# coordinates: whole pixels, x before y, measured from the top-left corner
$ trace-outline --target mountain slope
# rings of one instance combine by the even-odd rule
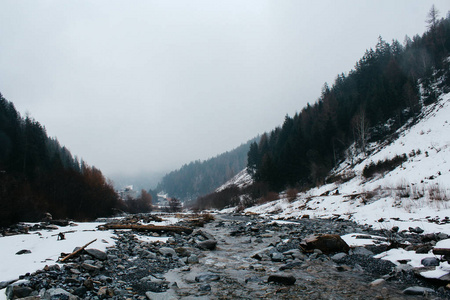
[[[381,228],[390,228],[397,225],[402,230],[406,230],[410,227],[419,224],[425,231],[434,232],[438,229],[443,232],[450,233],[450,226],[445,226],[447,218],[450,214],[450,190],[448,184],[450,180],[450,92],[441,96],[438,102],[426,108],[421,116],[420,121],[410,127],[406,125],[397,131],[398,138],[394,140],[389,144],[377,143],[370,145],[373,153],[367,157],[359,156],[353,160],[358,162],[352,166],[349,158],[339,165],[333,175],[334,178],[340,178],[336,182],[320,186],[298,194],[294,201],[289,202],[283,193],[278,201],[246,209],[246,212],[273,215],[278,218],[297,218],[307,215],[311,217],[330,217],[350,219],[364,224],[368,224]],[[396,156],[407,156],[406,161],[389,171],[375,173],[372,177],[366,178],[363,174],[364,169],[373,162],[384,161],[391,159]]]

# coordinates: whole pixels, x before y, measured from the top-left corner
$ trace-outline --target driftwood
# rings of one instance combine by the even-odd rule
[[[139,231],[162,232],[166,232],[185,233],[189,234],[193,232],[193,229],[188,227],[180,226],[162,226],[150,225],[128,224],[106,224],[98,227],[102,230],[113,229],[130,229]]]
[[[450,256],[450,248],[435,248],[431,251],[433,251],[433,254],[437,255],[441,255]]]
[[[76,255],[82,251],[89,245],[96,241],[98,239],[95,239],[93,240],[80,248],[69,254],[63,258],[59,260],[59,262],[63,262],[68,259],[75,256]]]

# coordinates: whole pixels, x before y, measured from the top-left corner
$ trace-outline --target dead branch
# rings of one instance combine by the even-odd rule
[[[58,261],[63,262],[68,259],[76,255],[86,248],[89,245],[96,241],[98,239],[94,239],[94,240],[88,243],[82,247],[69,254],[63,258]]]
[[[435,248],[431,251],[433,251],[433,254],[437,255],[441,255],[450,256],[450,249],[448,248]]]
[[[106,224],[98,227],[102,230],[113,229],[130,229],[139,231],[162,232],[166,232],[185,233],[189,234],[193,232],[193,229],[188,227],[180,226],[161,226],[149,225],[129,224]]]

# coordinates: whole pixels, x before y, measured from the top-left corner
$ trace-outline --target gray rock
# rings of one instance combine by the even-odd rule
[[[199,291],[211,291],[211,286],[208,284],[201,284],[199,287]]]
[[[26,249],[22,249],[24,250],[21,250],[17,252],[16,251],[16,255],[20,255],[27,254],[31,253],[31,251]]]
[[[217,241],[215,240],[206,240],[197,243],[198,247],[203,250],[214,250],[216,249]]]
[[[369,250],[364,247],[355,247],[355,248],[351,250],[351,254],[358,254],[362,255],[373,256],[374,254],[373,252]]]
[[[420,234],[424,232],[424,230],[423,229],[419,227],[414,227],[416,228],[409,227],[409,230],[410,232]]]
[[[146,297],[150,300],[173,300],[180,299],[176,296],[175,291],[171,290],[166,291],[168,292],[163,292],[159,293],[155,292],[150,292],[150,291],[145,293]]]
[[[438,233],[437,236],[439,240],[442,240],[450,238],[448,237],[450,236],[444,233]]]
[[[90,272],[100,271],[98,270],[100,269],[96,266],[88,263],[83,263],[82,262],[81,267],[84,269]]]
[[[191,254],[187,259],[187,263],[190,264],[194,264],[199,263],[199,259],[197,255],[193,254]]]
[[[212,273],[201,273],[195,277],[195,281],[198,282],[205,282],[216,281],[220,280],[220,276],[216,274]]]
[[[86,252],[93,257],[98,259],[101,260],[106,260],[107,258],[107,254],[104,252],[100,250],[96,249],[85,249]]]
[[[429,266],[439,266],[440,262],[436,257],[426,257],[421,260],[421,264],[424,266],[428,267]]]
[[[278,274],[273,274],[275,275],[270,275],[268,279],[268,282],[273,282],[286,285],[292,285],[295,283],[296,279],[294,276],[290,275]]]
[[[285,258],[286,257],[282,254],[278,252],[276,252],[271,254],[271,260],[275,262],[280,262],[284,260]]]
[[[55,300],[59,299],[64,300],[62,299],[72,300],[76,300],[79,298],[77,297],[63,289],[59,288],[53,288],[45,291],[44,298],[44,299],[49,300]]]
[[[175,257],[177,256],[175,250],[169,247],[163,247],[159,249],[159,251],[162,255],[166,256]]]
[[[338,253],[332,256],[331,259],[332,260],[336,262],[342,259],[348,255],[345,253],[341,253],[343,252],[339,253]]]
[[[417,286],[413,286],[415,287],[410,287],[404,290],[403,291],[404,294],[409,295],[427,295],[435,292],[434,291],[433,289]]]

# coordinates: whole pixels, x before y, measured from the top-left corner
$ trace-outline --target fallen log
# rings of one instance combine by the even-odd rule
[[[435,248],[431,251],[433,251],[433,254],[438,255],[450,256],[450,248]]]
[[[151,225],[129,224],[106,224],[99,226],[100,231],[101,230],[116,229],[128,229],[140,231],[147,231],[160,233],[161,232],[166,232],[185,233],[189,234],[193,232],[193,229],[188,227],[180,226],[161,226]]]
[[[94,240],[88,243],[80,248],[69,254],[63,258],[59,260],[59,262],[63,262],[68,259],[75,256],[76,255],[82,251],[89,245],[96,241],[98,239],[94,239]]]

